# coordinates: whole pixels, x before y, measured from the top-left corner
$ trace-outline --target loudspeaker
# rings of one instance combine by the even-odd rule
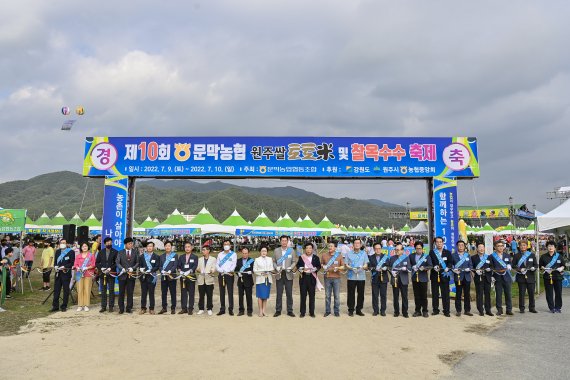
[[[74,224],[70,224],[66,225],[63,225],[63,239],[65,239],[68,244],[72,244],[75,240],[76,230],[76,225]]]
[[[82,226],[77,228],[78,241],[81,242],[87,242],[89,237],[89,227],[87,226]]]

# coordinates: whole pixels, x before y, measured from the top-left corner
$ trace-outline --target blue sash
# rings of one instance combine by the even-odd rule
[[[243,265],[240,269],[239,272],[244,272],[246,268],[250,265],[252,264],[250,263],[254,262],[254,259],[250,258],[249,258]]]
[[[402,254],[394,263],[392,267],[393,268],[400,264],[402,261],[408,258],[408,255],[404,254]]]
[[[459,262],[455,265],[455,269],[460,269],[464,262],[468,259],[469,259],[469,255],[468,253],[464,253],[461,258]]]
[[[496,261],[500,264],[502,268],[506,269],[507,267],[506,263],[500,258],[496,252],[493,252],[492,256],[494,257]],[[506,273],[508,273],[512,280],[513,277],[510,271],[506,271]]]
[[[233,251],[229,251],[226,255],[222,260],[218,262],[219,267],[222,267],[227,260],[232,256],[234,252]]]
[[[176,254],[176,252],[171,252],[165,259],[165,261],[163,265],[162,270],[165,271],[168,265],[172,258],[174,258]]]
[[[376,267],[376,269],[377,271],[381,269],[383,265],[387,260],[390,256],[387,254],[385,254],[381,260],[378,263]]]
[[[531,253],[532,252],[528,251],[521,257],[522,258],[518,261],[517,266],[519,268],[526,263],[527,260]]]
[[[291,253],[292,249],[290,248],[288,248],[286,252],[277,260],[277,266],[281,266],[281,265],[287,258]]]
[[[437,258],[440,265],[443,270],[447,269],[447,266],[440,253],[437,249],[433,249],[434,253],[435,253]],[[442,276],[447,277],[451,277],[451,273],[447,272],[443,272]]]
[[[418,271],[420,267],[426,260],[428,255],[424,253],[417,262],[415,266],[417,267],[417,271]]]
[[[145,252],[144,255],[145,260],[148,271],[149,271],[153,268],[152,267],[150,260],[152,257],[152,255]],[[156,284],[157,278],[156,280],[156,276],[153,276],[153,284]]]
[[[483,257],[480,260],[480,261],[476,267],[476,269],[481,269],[486,262],[488,257],[488,254],[485,253]]]
[[[547,268],[553,268],[554,264],[555,264],[559,257],[559,253],[555,253],[555,254],[549,263],[546,267]]]
[[[66,248],[65,250],[61,252],[57,260],[57,264],[61,264],[60,263],[63,259],[72,249],[70,248]]]
[[[333,255],[329,260],[326,265],[328,269],[334,263],[340,254],[340,251],[335,251],[334,257]]]

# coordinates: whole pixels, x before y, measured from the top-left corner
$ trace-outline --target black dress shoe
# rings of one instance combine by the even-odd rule
[[[224,313],[226,312],[221,310],[215,315],[220,316],[226,314]]]
[[[122,314],[125,312],[123,310],[119,310],[118,314]]]
[[[106,311],[106,309],[105,308],[101,308],[99,311],[99,313],[102,313]]]
[[[171,314],[176,314],[175,309],[171,309]]]
[[[538,312],[534,309],[528,311],[531,313],[536,313]]]
[[[289,312],[286,314],[290,317],[295,317],[295,314],[293,312]]]
[[[511,316],[514,315],[512,311],[507,311],[506,314]]]
[[[373,312],[372,316],[378,316],[379,313],[377,312]]]
[[[353,312],[349,312],[348,315],[351,317],[353,317],[354,313],[353,315]]]
[[[403,314],[404,319],[405,318],[409,318],[409,316],[406,312],[405,314]]]
[[[188,315],[193,315],[193,310],[191,309],[188,310]]]
[[[432,314],[432,316],[438,315],[441,313],[438,311],[433,311]]]
[[[67,310],[67,308],[61,308],[60,311],[62,312],[66,312]]]
[[[279,312],[275,312],[273,316],[274,317],[278,317],[282,314]]]
[[[484,313],[483,312],[479,312],[479,313],[480,316],[484,316]]]
[[[52,312],[57,312],[60,310],[57,308],[53,308],[48,311],[54,313]]]
[[[326,312],[324,315],[324,317],[328,317],[331,313],[330,312]]]
[[[399,317],[400,313],[396,312],[394,313],[393,314],[394,317]]]
[[[239,311],[237,315],[238,316],[243,316],[244,314],[244,312],[243,311]]]
[[[381,311],[380,314],[383,318],[384,317],[386,316],[386,313],[383,311]]]
[[[163,308],[164,309],[161,309],[158,313],[159,315],[164,314],[168,311],[167,310]]]
[[[522,309],[520,311],[521,314],[525,313],[525,311],[526,310]]]
[[[310,314],[311,319],[312,318],[315,318],[315,314]]]
[[[179,311],[178,314],[185,314],[189,312],[185,309],[183,309]]]
[[[248,312],[247,315],[248,317],[252,317],[252,312]]]
[[[416,311],[416,312],[413,313],[412,317],[420,317],[421,315],[421,313]]]
[[[460,317],[461,316],[461,312],[457,311],[456,314],[457,317]]]
[[[305,316],[305,314],[300,314],[300,318],[304,318]]]
[[[450,317],[450,313],[444,313],[445,318],[446,317]]]
[[[427,312],[423,312],[423,316],[424,318],[428,318],[429,317],[429,313]]]
[[[134,310],[130,309],[126,311],[127,313],[131,314],[134,312],[132,311]]]
[[[468,316],[472,316],[474,315],[470,312],[465,312],[464,315]]]
[[[108,310],[109,313],[113,313],[114,312],[114,308],[112,307],[111,306]]]
[[[335,318],[336,317],[340,317],[340,313],[334,313]]]
[[[234,315],[233,311],[230,310],[229,313],[230,316],[233,316]]]
[[[356,315],[361,316],[365,316],[364,312],[363,314],[362,311],[358,311],[357,310]]]
[[[485,314],[488,316],[493,316],[495,315],[491,312],[486,312]]]

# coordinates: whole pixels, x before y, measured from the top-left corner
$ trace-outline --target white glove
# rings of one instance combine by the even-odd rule
[[[132,268],[128,268],[128,272],[130,273],[134,271],[133,270]]]
[[[530,269],[531,271],[535,271],[537,269],[535,267],[531,267]]]
[[[162,275],[165,275],[166,273],[163,269],[161,272]]]
[[[485,269],[486,272],[490,272],[491,271],[491,267],[490,269],[489,267]]]
[[[458,269],[453,269],[453,272],[457,274],[461,273],[460,272],[460,270]]]
[[[407,267],[402,267],[399,269],[403,272],[407,272],[408,271]]]
[[[167,273],[167,274],[171,274],[171,270],[170,269]]]
[[[417,266],[414,265],[412,268],[414,271],[417,271]]]
[[[508,265],[507,266],[507,270],[512,270],[512,268],[510,264]]]
[[[464,271],[466,272],[470,272],[471,269],[467,268],[465,268]]]
[[[445,268],[444,271],[444,272],[448,272],[449,270],[449,268]]]
[[[392,274],[395,278],[397,275],[397,271],[392,271]]]
[[[146,269],[144,268],[140,268],[140,272],[144,274],[146,274]]]
[[[545,268],[545,272],[550,274],[552,272],[552,268]]]
[[[425,269],[425,267],[424,266],[420,266],[419,270],[420,268],[420,271],[424,271]]]
[[[386,271],[387,270],[387,266],[385,266],[381,268],[383,269],[381,270]]]
[[[435,267],[434,265],[434,270],[439,271],[440,269],[440,267],[436,265]]]
[[[479,275],[482,275],[482,270],[478,269],[477,271],[476,269],[476,273]]]
[[[564,271],[564,268],[563,267],[559,267],[557,270],[561,273],[565,272]]]
[[[324,271],[327,271],[328,270],[328,266],[326,265],[324,265],[323,268]]]
[[[104,272],[106,271],[106,268],[101,268],[101,271]]]

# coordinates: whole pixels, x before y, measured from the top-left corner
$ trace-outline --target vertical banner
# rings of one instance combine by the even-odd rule
[[[435,236],[441,236],[444,241],[444,247],[452,252],[455,252],[455,246],[458,239],[458,232],[459,228],[458,223],[457,188],[457,182],[455,178],[434,177],[434,213],[435,217],[434,224],[434,228]]]
[[[123,241],[126,236],[126,223],[128,195],[127,189],[128,183],[128,177],[124,176],[108,176],[105,178],[104,195],[104,202],[102,228],[102,239],[109,237],[113,239],[113,247],[118,250],[123,249],[124,245]]]

